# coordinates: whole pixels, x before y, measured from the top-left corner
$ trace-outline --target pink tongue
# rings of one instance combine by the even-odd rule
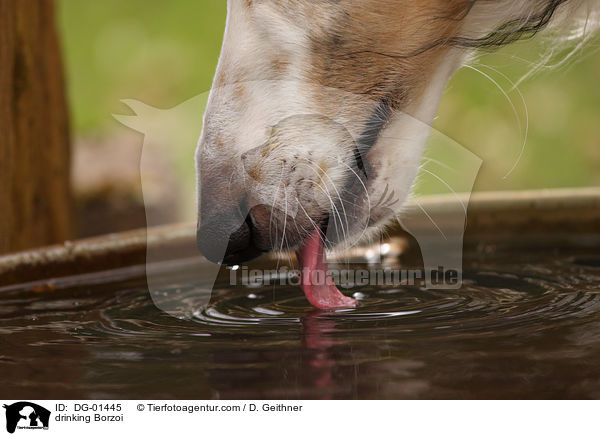
[[[299,249],[297,253],[299,263],[300,275],[300,285],[310,303],[314,306],[320,309],[329,309],[355,307],[358,302],[354,299],[343,295],[335,285],[329,274],[328,268],[325,257],[324,243],[318,230],[315,230]]]

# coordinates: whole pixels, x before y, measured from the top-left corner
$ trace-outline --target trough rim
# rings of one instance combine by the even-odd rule
[[[550,232],[554,235],[558,232],[569,234],[600,234],[600,187],[577,188],[513,191],[497,191],[423,196],[408,202],[402,216],[409,216],[424,206],[442,215],[454,213],[459,203],[468,204],[468,214],[465,241],[513,235],[542,235]],[[145,265],[147,247],[166,249],[172,252],[175,259],[194,256],[188,249],[195,237],[195,223],[178,223],[92,237],[0,256],[0,288],[21,283],[49,280],[54,278],[122,268],[137,265]],[[400,225],[390,227],[387,233],[393,236],[401,236],[405,234]]]

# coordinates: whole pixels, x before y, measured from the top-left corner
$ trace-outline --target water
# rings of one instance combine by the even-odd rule
[[[6,398],[175,399],[268,399],[535,398],[600,398],[600,257],[591,249],[582,247],[549,251],[506,251],[486,248],[469,256],[465,266],[465,284],[461,290],[424,290],[408,287],[361,288],[361,305],[356,309],[323,312],[310,308],[298,287],[220,288],[207,308],[195,312],[193,319],[176,319],[154,307],[143,279],[131,273],[117,284],[99,281],[58,289],[40,287],[0,291],[0,352],[1,396]],[[193,303],[194,284],[178,283],[176,294]]]

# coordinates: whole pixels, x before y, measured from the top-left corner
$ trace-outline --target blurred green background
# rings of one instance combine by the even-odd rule
[[[179,0],[172,2],[153,0],[58,0],[59,27],[62,34],[74,139],[110,137],[126,129],[112,118],[111,113],[126,113],[127,109],[119,101],[124,98],[132,98],[160,108],[171,107],[210,88],[220,49],[226,14],[226,0]],[[518,86],[525,100],[529,117],[529,136],[523,156],[515,170],[505,177],[518,159],[522,143],[518,122],[511,106],[503,94],[488,78],[470,69],[462,69],[453,79],[445,94],[434,127],[483,159],[483,165],[475,186],[475,190],[498,190],[587,186],[600,185],[600,57],[597,38],[567,67],[541,72]],[[524,130],[525,110],[518,92],[510,91],[511,85],[502,74],[516,81],[531,68],[531,63],[538,59],[542,44],[538,38],[480,57],[481,70],[499,83],[510,94]],[[420,187],[422,193],[435,192],[440,188],[426,183]]]

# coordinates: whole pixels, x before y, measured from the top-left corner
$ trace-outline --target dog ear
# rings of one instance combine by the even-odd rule
[[[141,133],[145,133],[147,124],[154,121],[155,115],[159,110],[143,103],[137,100],[129,99],[125,99],[120,101],[130,108],[136,115],[127,115],[113,114],[113,117],[118,121],[128,127]]]
[[[153,142],[168,144],[180,142],[190,143],[195,146],[201,133],[203,116],[208,99],[209,93],[202,93],[176,106],[166,109],[162,109],[151,106],[137,100],[129,99],[120,100],[121,102],[134,112],[134,115],[113,114],[113,118],[127,127],[144,134]]]

